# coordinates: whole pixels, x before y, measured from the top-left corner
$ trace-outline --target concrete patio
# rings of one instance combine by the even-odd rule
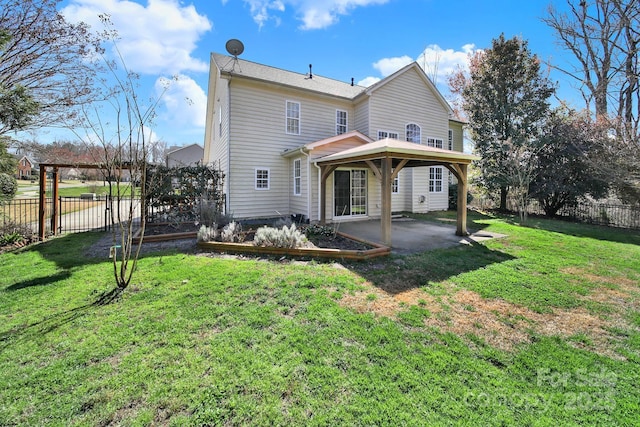
[[[401,255],[421,252],[434,249],[451,247],[461,244],[470,244],[493,238],[505,237],[504,235],[482,231],[475,232],[470,229],[470,235],[462,237],[455,235],[456,230],[455,221],[452,225],[440,224],[403,217],[392,219],[391,231],[392,245],[392,253]],[[381,243],[381,227],[379,218],[370,220],[345,222],[336,225],[339,231],[377,243]]]

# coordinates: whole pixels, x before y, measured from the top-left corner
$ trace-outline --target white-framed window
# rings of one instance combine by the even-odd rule
[[[448,148],[449,150],[453,150],[453,131],[454,130],[450,129],[448,131]]]
[[[269,190],[270,186],[270,172],[269,168],[255,168],[255,190]]]
[[[219,132],[219,137],[223,136],[222,135],[222,108],[220,105],[219,110],[218,126]]]
[[[439,148],[443,148],[443,140],[438,138],[427,138],[427,145],[431,147]]]
[[[443,188],[443,171],[442,167],[430,167],[429,172],[429,193],[438,193],[442,192]]]
[[[297,196],[301,195],[301,159],[295,159],[293,163],[293,194]]]
[[[343,134],[347,132],[347,124],[348,120],[347,111],[341,110],[336,110],[336,135],[339,135]]]
[[[420,126],[414,123],[410,123],[406,125],[406,141],[411,142],[417,143],[421,143],[421,130]]]
[[[286,133],[289,134],[300,135],[300,103],[293,101],[286,101]]]
[[[394,139],[398,139],[399,136],[397,132],[384,131],[380,130],[378,132],[378,140],[388,138]]]
[[[394,194],[398,194],[399,192],[399,175],[395,175],[397,176],[393,179],[392,186],[392,193]]]

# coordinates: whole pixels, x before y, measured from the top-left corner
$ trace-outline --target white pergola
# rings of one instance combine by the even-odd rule
[[[391,204],[392,184],[394,179],[404,167],[444,166],[454,174],[458,182],[457,218],[456,235],[463,236],[468,234],[466,226],[467,210],[468,166],[477,156],[454,151],[441,149],[404,141],[386,138],[342,151],[316,159],[315,162],[321,170],[320,201],[320,223],[326,223],[326,181],[339,166],[364,166],[370,169],[381,183],[381,240],[386,246],[391,246]]]

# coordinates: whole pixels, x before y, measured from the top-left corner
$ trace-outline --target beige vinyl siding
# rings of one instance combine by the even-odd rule
[[[398,133],[400,140],[406,140],[406,125],[410,123],[418,124],[421,131],[421,143],[426,145],[429,137],[442,139],[445,143],[448,139],[449,121],[449,112],[439,101],[435,93],[428,87],[423,79],[416,70],[411,69],[373,91],[370,97],[370,122],[369,137],[377,140],[377,131],[382,130]],[[428,168],[421,167],[402,171],[401,186],[401,197],[392,196],[392,207],[393,211],[406,210],[418,213],[426,212],[441,207],[443,202],[438,196],[434,202],[428,190],[429,176]],[[421,203],[420,196],[424,196],[425,201]],[[445,205],[448,199],[444,197]]]
[[[407,188],[410,184],[410,177],[407,176],[408,168],[404,168],[399,173],[399,192],[396,194],[392,193],[392,212],[399,212],[407,210],[406,207],[406,196]]]
[[[408,123],[414,123],[420,126],[421,130],[422,143],[426,143],[426,136],[440,138],[446,141],[448,136],[448,112],[437,99],[434,93],[426,86],[424,81],[416,70],[410,69],[405,73],[398,76],[384,85],[372,92],[370,99],[370,127],[368,136],[373,139],[377,139],[377,131],[382,130],[398,132],[400,140],[405,140],[405,128]]]
[[[453,132],[453,150],[456,151],[463,152],[463,127],[462,123],[450,121],[449,123],[449,127]]]
[[[308,215],[308,209],[307,205],[308,197],[308,164],[305,157],[297,157],[290,160],[289,164],[290,178],[290,214],[301,214]],[[300,195],[294,195],[294,161],[299,159],[300,163],[301,182]]]
[[[225,175],[224,188],[224,193],[228,195],[230,190],[229,157],[229,99],[228,80],[221,78],[213,62],[212,63],[209,85],[209,93],[207,105],[203,162],[210,165],[214,165],[220,169]]]
[[[356,104],[355,109],[355,124],[354,122],[355,127],[354,129],[360,132],[365,135],[369,135],[369,98],[365,96],[363,100]]]
[[[352,108],[348,101],[341,101],[334,98],[313,96],[299,91],[285,89],[281,87],[260,85],[239,79],[232,81],[231,111],[230,182],[230,210],[236,218],[263,217],[272,217],[280,214],[303,213],[297,211],[300,205],[296,205],[296,211],[292,212],[291,160],[280,156],[287,149],[295,149],[307,143],[330,137],[335,135],[335,122],[336,108],[348,111],[349,121],[353,120]],[[286,101],[300,102],[300,135],[286,134]],[[266,191],[254,191],[254,171],[257,166],[270,169],[270,189]],[[352,128],[353,122],[347,125]]]

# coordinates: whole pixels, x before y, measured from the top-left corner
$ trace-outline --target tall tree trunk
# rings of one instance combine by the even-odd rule
[[[506,186],[504,186],[500,188],[500,203],[499,210],[503,212],[507,211],[507,200],[508,190]]]

